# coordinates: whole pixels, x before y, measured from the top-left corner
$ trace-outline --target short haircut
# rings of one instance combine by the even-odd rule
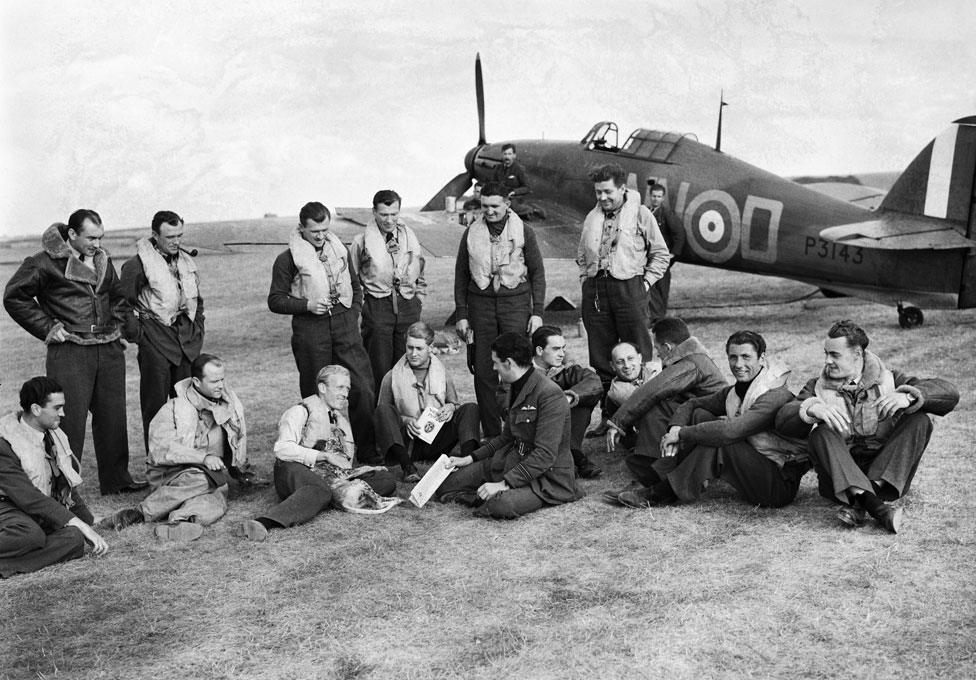
[[[433,342],[436,334],[429,324],[423,321],[417,321],[410,325],[406,332],[406,336],[419,339],[423,339],[430,346]]]
[[[43,408],[48,402],[51,394],[64,393],[64,389],[58,381],[52,378],[45,376],[38,376],[29,379],[22,385],[19,395],[19,400],[21,408],[24,412],[28,412],[32,404],[37,404]]]
[[[98,226],[102,226],[102,221],[98,213],[93,210],[87,209],[79,209],[72,213],[69,217],[67,225],[59,224],[58,228],[60,234],[63,239],[67,240],[69,236],[68,231],[70,229],[74,230],[76,235],[80,235],[83,230],[83,226],[86,219]]]
[[[492,196],[500,196],[506,199],[508,199],[509,190],[505,186],[498,182],[489,181],[484,184],[481,189],[481,197]]]
[[[667,191],[665,186],[661,184],[657,183],[656,183],[654,184],[653,184],[650,191],[652,192],[659,191],[665,194],[666,194]]]
[[[846,339],[849,347],[860,347],[863,351],[868,347],[869,341],[868,337],[865,331],[852,320],[848,319],[844,319],[835,322],[828,331],[828,337],[833,338],[837,338],[842,337]]]
[[[482,207],[479,199],[472,198],[465,201],[463,205],[463,210],[467,211],[470,210],[480,210]]]
[[[613,354],[617,349],[622,347],[627,346],[633,349],[636,353],[640,354],[640,350],[635,344],[628,341],[622,341],[615,344],[611,349],[610,355],[612,359]]]
[[[313,222],[320,223],[326,220],[331,220],[332,215],[326,206],[319,202],[309,202],[303,206],[299,214],[299,224],[304,227],[308,220],[312,220]]]
[[[501,147],[501,151],[503,152],[509,149],[510,149],[514,152],[512,153],[517,153],[517,151],[516,146],[512,143],[504,143]]]
[[[533,351],[532,344],[523,334],[511,332],[508,332],[498,335],[491,345],[491,349],[497,356],[500,361],[505,361],[511,358],[519,367],[529,367],[532,363]]]
[[[192,378],[202,379],[204,374],[204,369],[209,363],[219,367],[223,365],[223,360],[214,354],[202,353],[191,363],[190,373]]]
[[[677,345],[691,337],[690,332],[686,324],[682,319],[675,317],[666,317],[659,320],[653,324],[651,331],[659,343],[668,343]]]
[[[550,337],[563,335],[562,329],[554,325],[543,325],[534,332],[531,337],[531,341],[533,349],[538,348],[544,349],[547,345]]]
[[[152,233],[158,234],[162,224],[167,224],[171,226],[179,226],[183,224],[183,219],[175,212],[163,210],[164,211],[158,211],[153,217],[151,224]]]
[[[626,174],[622,167],[613,163],[595,167],[590,170],[588,174],[589,180],[595,184],[598,183],[612,180],[617,187],[623,186],[626,182]]]
[[[388,189],[377,191],[373,198],[372,203],[374,209],[378,208],[380,204],[391,206],[395,203],[402,206],[402,200],[400,196],[396,191]]]
[[[748,330],[741,330],[732,334],[728,339],[725,346],[726,355],[732,345],[740,345],[749,344],[753,346],[759,357],[766,352],[766,342],[762,335],[754,331]]]
[[[336,364],[331,364],[323,367],[317,374],[316,379],[316,383],[327,384],[329,376],[343,376],[351,379],[351,375],[348,369],[343,366]]]

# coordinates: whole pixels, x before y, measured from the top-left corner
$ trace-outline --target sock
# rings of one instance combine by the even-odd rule
[[[272,529],[281,528],[280,524],[272,520],[265,518],[256,518],[257,523],[258,522],[270,531]]]

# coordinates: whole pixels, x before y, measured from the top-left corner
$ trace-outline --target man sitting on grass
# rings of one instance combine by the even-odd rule
[[[677,407],[691,398],[714,394],[726,386],[723,376],[699,340],[691,335],[684,320],[668,317],[655,323],[651,330],[652,341],[663,366],[662,371],[635,389],[608,421],[607,446],[608,451],[614,450],[620,437],[636,430],[634,454],[625,459],[627,466],[638,480],[644,478],[652,464],[660,457],[660,442]]]
[[[261,516],[244,522],[241,529],[246,539],[264,541],[270,529],[287,528],[307,522],[329,506],[333,499],[333,487],[336,482],[355,476],[364,481],[374,493],[385,497],[396,490],[395,476],[383,468],[369,468],[365,473],[356,475],[354,470],[355,448],[350,423],[346,416],[351,385],[350,371],[340,365],[326,365],[316,376],[317,393],[286,410],[279,421],[278,438],[275,444],[274,484],[280,502]]]
[[[597,426],[586,433],[587,438],[605,437],[609,429],[607,421],[635,390],[661,371],[660,362],[652,360],[645,362],[643,356],[634,344],[624,341],[613,346],[610,355],[610,364],[614,374],[609,384],[602,406],[603,410],[601,421]],[[629,448],[633,446],[631,437]]]
[[[532,334],[535,367],[561,388],[570,407],[571,432],[570,447],[576,469],[576,476],[580,478],[596,478],[603,472],[582,451],[582,442],[585,431],[590,422],[592,414],[602,395],[602,384],[597,373],[593,370],[565,360],[566,341],[560,328],[550,325],[543,325]],[[506,385],[504,399],[508,400],[508,386]]]
[[[0,579],[14,574],[33,572],[53,564],[83,557],[86,540],[93,545],[93,555],[102,555],[109,549],[104,539],[91,527],[94,518],[77,491],[82,481],[74,466],[75,461],[66,436],[59,426],[64,413],[64,390],[58,382],[49,377],[35,377],[25,382],[20,391],[21,411],[12,412],[0,419]]]
[[[759,334],[748,330],[734,333],[726,342],[726,355],[736,383],[720,391],[691,399],[678,406],[661,441],[662,458],[641,472],[639,480],[646,488],[615,493],[609,499],[631,507],[645,507],[697,500],[711,479],[723,479],[737,489],[747,502],[754,505],[781,507],[793,502],[803,475],[809,468],[804,442],[778,435],[772,428],[778,410],[795,397],[786,385],[790,370],[767,359],[765,339]]]
[[[438,499],[442,502],[454,501],[474,506],[476,516],[513,519],[547,506],[575,501],[582,497],[575,480],[573,459],[570,450],[570,409],[564,393],[555,383],[533,368],[531,344],[521,333],[502,333],[490,345],[493,368],[502,383],[510,384],[510,397],[502,433],[468,456],[450,458],[447,465],[458,468],[444,482],[438,491]]]
[[[441,361],[431,353],[435,333],[427,323],[419,321],[407,327],[405,353],[384,376],[380,386],[378,402],[374,415],[377,449],[389,461],[400,463],[406,483],[418,482],[420,478],[414,460],[435,460],[442,454],[450,453],[459,442],[461,456],[469,455],[479,444],[480,413],[475,403],[461,404],[452,378]],[[444,423],[430,445],[421,439],[418,420],[427,406],[436,410],[436,420]]]
[[[836,516],[844,525],[862,527],[870,514],[887,532],[898,533],[902,519],[902,509],[888,504],[907,493],[933,429],[929,414],[945,415],[953,410],[959,401],[959,392],[950,382],[939,379],[920,379],[889,369],[878,356],[866,349],[869,341],[865,331],[851,320],[835,322],[828,332],[824,345],[824,367],[820,376],[810,380],[796,398],[781,409],[776,418],[777,429],[790,436],[808,436],[809,455],[818,475],[820,495],[841,504]]]
[[[136,508],[126,508],[105,519],[100,525],[118,530],[140,522],[165,522],[155,527],[155,536],[162,540],[193,541],[203,534],[203,527],[219,520],[226,512],[229,482],[232,476],[240,477],[247,468],[246,432],[243,407],[236,394],[226,386],[223,360],[211,354],[201,354],[191,363],[191,377],[174,385],[175,395],[159,411],[150,422],[147,476],[154,490]]]

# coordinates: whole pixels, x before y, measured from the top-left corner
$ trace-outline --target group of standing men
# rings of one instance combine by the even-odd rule
[[[901,515],[886,503],[906,492],[932,428],[927,418],[903,415],[951,411],[959,395],[945,381],[922,381],[890,372],[867,348],[865,332],[848,321],[830,330],[824,374],[808,384],[796,406],[782,369],[766,359],[765,340],[751,330],[735,333],[725,346],[736,385],[726,386],[717,368],[681,320],[665,316],[670,264],[683,239],[663,206],[664,187],[652,187],[650,209],[626,183],[623,169],[611,163],[591,172],[597,203],[584,219],[577,257],[591,369],[565,363],[565,341],[559,328],[543,325],[546,274],[535,234],[510,207],[517,190],[502,180],[481,186],[480,213],[463,233],[456,262],[454,289],[458,337],[472,345],[476,406],[459,402],[452,378],[432,351],[433,330],[420,318],[427,287],[423,252],[414,232],[399,218],[401,197],[388,189],[373,196],[373,218],[347,248],[330,229],[332,214],[321,202],[306,203],[287,247],[274,261],[267,303],[272,312],[292,316],[292,343],[302,400],[281,416],[273,477],[280,504],[241,527],[246,538],[262,540],[269,530],[302,524],[358,482],[377,510],[388,508],[396,483],[384,465],[399,464],[408,483],[419,478],[414,461],[461,449],[448,463],[455,470],[438,492],[439,499],[475,505],[477,514],[506,519],[582,497],[575,478],[601,474],[582,451],[582,435],[598,402],[610,450],[621,440],[635,449],[626,462],[641,486],[605,493],[608,500],[635,507],[695,499],[710,479],[725,478],[754,503],[777,506],[790,502],[809,463],[803,438],[815,424],[809,454],[820,478],[821,493],[842,502],[841,520],[859,526],[868,512],[890,531],[897,531]],[[60,547],[38,546],[38,530],[50,539],[70,524],[101,553],[107,547],[90,526],[92,516],[74,491],[89,410],[102,494],[154,488],[147,499],[104,520],[102,526],[116,528],[156,520],[158,537],[192,540],[225,512],[229,481],[250,482],[243,405],[224,383],[223,361],[203,352],[204,316],[196,265],[180,247],[184,221],[173,212],[159,212],[119,277],[100,243],[103,232],[98,213],[81,209],[43,234],[44,251],[28,258],[7,285],[3,301],[12,318],[48,345],[46,383],[24,385],[19,414],[0,437],[0,460],[17,481],[9,485],[0,466],[0,575],[35,568],[38,561],[78,554],[77,535]],[[139,344],[140,398],[150,482],[135,481],[128,473],[123,338]],[[445,426],[431,443],[422,442],[422,419],[427,415]],[[48,501],[11,491],[31,486]],[[20,462],[5,461],[3,441]],[[47,506],[53,498],[72,518]],[[35,522],[29,508],[45,507]]]

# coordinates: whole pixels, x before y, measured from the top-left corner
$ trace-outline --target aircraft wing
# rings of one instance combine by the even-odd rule
[[[976,249],[976,242],[965,237],[949,223],[943,220],[889,211],[878,214],[877,219],[826,228],[819,233],[820,238],[850,246],[889,250],[933,250]]]
[[[465,228],[458,223],[459,213],[448,213],[442,210],[427,211],[405,210],[400,213],[401,219],[414,230],[421,245],[435,257],[455,257]],[[345,223],[340,234],[338,225],[333,226],[344,242],[348,243],[356,233],[360,232],[372,218],[372,210],[368,208],[336,208],[336,214]],[[344,236],[347,232],[351,234],[348,239]]]

